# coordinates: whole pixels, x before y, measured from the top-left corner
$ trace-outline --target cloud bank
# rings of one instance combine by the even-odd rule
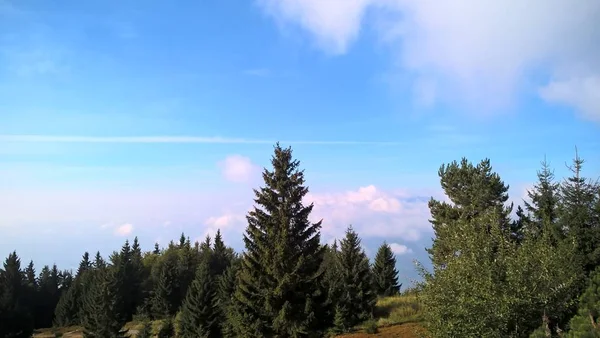
[[[510,103],[520,90],[538,92],[543,99],[573,106],[587,119],[598,121],[600,117],[599,101],[600,93],[600,31],[597,27],[600,20],[600,2],[593,0],[570,1],[566,0],[509,0],[505,1],[485,0],[436,1],[432,0],[258,0],[264,11],[281,23],[293,24],[300,27],[312,36],[320,48],[329,53],[344,54],[365,26],[375,30],[380,38],[396,55],[395,66],[410,74],[419,100],[429,104],[441,100],[455,100],[455,96],[468,103],[493,107]]]

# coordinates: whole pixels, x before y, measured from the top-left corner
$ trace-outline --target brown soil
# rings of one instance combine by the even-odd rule
[[[418,338],[422,337],[425,331],[422,327],[417,324],[413,323],[407,323],[405,324],[392,326],[381,328],[379,328],[379,332],[375,334],[357,333],[348,334],[337,337],[339,338],[350,338],[373,337],[391,337],[414,338]]]

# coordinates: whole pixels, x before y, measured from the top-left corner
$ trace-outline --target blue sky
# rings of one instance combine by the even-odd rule
[[[465,156],[474,161],[487,157],[511,188],[511,198],[519,203],[545,155],[561,178],[566,173],[564,162],[573,158],[575,145],[586,160],[586,175],[600,177],[600,33],[597,28],[600,6],[596,0],[568,1],[463,1],[458,3],[400,0],[288,0],[173,2],[64,1],[59,3],[0,0],[0,246],[6,254],[15,248],[25,260],[33,259],[38,265],[56,263],[65,268],[75,267],[82,252],[100,250],[106,255],[132,236],[139,236],[145,249],[177,237],[183,231],[195,240],[222,228],[226,241],[240,249],[245,213],[252,205],[252,188],[260,185],[259,168],[268,165],[275,140],[292,146],[306,173],[317,218],[324,218],[323,240],[339,237],[351,222],[371,255],[383,240],[394,243],[404,282],[416,276],[411,260],[427,261],[424,249],[432,236],[426,202],[431,195],[441,197],[437,175],[439,165]]]

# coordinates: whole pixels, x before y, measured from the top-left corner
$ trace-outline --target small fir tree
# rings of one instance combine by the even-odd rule
[[[378,250],[373,267],[373,274],[374,282],[377,294],[385,297],[398,294],[400,290],[400,286],[398,284],[398,272],[396,269],[396,258],[390,246],[384,242]]]
[[[183,303],[181,312],[179,333],[181,337],[188,338],[213,338],[222,337],[219,326],[222,321],[217,290],[217,287],[211,274],[207,263],[203,263],[199,267],[194,280]]]

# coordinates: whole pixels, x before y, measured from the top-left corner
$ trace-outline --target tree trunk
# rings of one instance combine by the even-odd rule
[[[551,331],[550,327],[549,318],[545,311],[545,309],[542,317],[543,325],[546,337],[551,337]]]
[[[589,317],[592,325],[596,330],[597,328],[597,323],[596,323],[594,318],[592,314],[593,313],[589,313]]]

